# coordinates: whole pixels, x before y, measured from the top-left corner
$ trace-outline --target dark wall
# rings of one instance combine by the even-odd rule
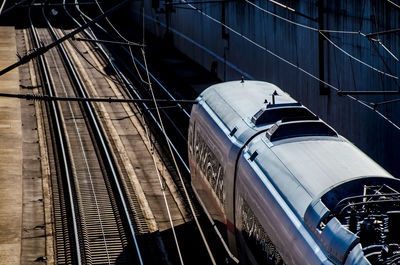
[[[399,90],[399,80],[390,76],[400,76],[399,61],[393,56],[400,57],[399,32],[375,35],[368,39],[366,34],[400,28],[400,9],[388,1],[372,0],[342,0],[332,1],[304,0],[278,1],[294,9],[294,11],[277,5],[269,1],[256,0],[251,2],[268,11],[300,25],[294,24],[262,11],[243,1],[209,3],[195,5],[206,14],[227,25],[238,33],[233,32],[186,5],[176,5],[172,9],[166,8],[165,1],[159,1],[159,7],[155,8],[157,1],[146,0],[131,4],[131,16],[141,24],[140,11],[144,4],[146,17],[145,22],[146,28],[160,37],[170,37],[175,46],[208,69],[214,69],[222,80],[233,80],[242,77],[267,81],[276,84],[316,113],[395,176],[400,178],[400,130],[394,126],[369,107],[369,102],[378,102],[399,98],[400,96],[338,96],[335,90]],[[400,124],[400,102],[380,106],[376,109],[396,124]],[[330,30],[322,32],[326,38],[317,29]],[[327,84],[322,84],[318,79],[324,80]]]

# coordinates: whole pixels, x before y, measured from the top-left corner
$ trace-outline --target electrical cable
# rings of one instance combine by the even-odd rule
[[[185,3],[193,9],[197,11],[202,15],[208,18],[218,24],[224,27],[235,34],[241,37],[252,44],[261,49],[265,51],[274,57],[280,60],[302,72],[312,78],[338,92],[340,91],[338,88],[327,82],[319,78],[306,70],[284,58],[275,53],[254,41],[250,39],[250,38],[235,30],[229,26],[223,23],[199,9],[192,5],[186,2],[186,0],[180,0]],[[392,125],[398,130],[400,131],[400,126],[395,123],[388,118],[380,112],[376,110],[368,104],[350,95],[345,96],[359,103],[367,108],[376,112],[380,116]]]
[[[383,75],[396,79],[398,79],[398,77],[391,74],[389,74],[378,69],[372,66],[357,58],[347,52],[340,47],[336,44],[330,39],[321,31],[319,33],[332,45],[343,53],[345,54],[352,59],[362,64]]]
[[[110,63],[111,66],[119,77],[124,83],[123,87],[128,94],[133,93],[136,97],[141,98],[140,96],[132,84],[118,68],[116,64],[111,60],[111,56],[108,51],[103,48],[102,45],[96,45],[104,54]],[[171,139],[168,139],[169,143],[171,144],[173,149],[180,160],[182,164],[188,173],[191,172],[189,168],[186,164],[183,158],[179,153],[175,146],[173,144]],[[155,117],[151,111],[149,111],[149,107],[144,102],[140,105],[143,106],[146,110],[150,116],[155,122],[158,128],[161,130],[161,127],[157,121]],[[81,17],[85,22],[85,18],[89,20],[91,19],[77,7],[77,9],[80,13]],[[163,87],[161,83],[150,73],[149,73],[154,80],[159,84],[161,88],[168,92],[165,87]],[[95,25],[105,33],[109,35],[109,33],[97,23]],[[94,37],[91,38],[97,39],[92,29],[88,29]],[[179,108],[185,112],[181,104],[178,104]],[[186,115],[187,114],[189,118],[190,116],[186,111]],[[174,100],[172,96],[169,97]]]
[[[140,79],[144,84],[148,85],[140,73],[140,72],[136,64],[132,51],[131,46],[129,46],[129,52],[133,63],[138,75]],[[121,34],[106,16],[106,20],[111,27],[117,34],[120,38],[122,38],[125,42],[129,43],[133,43],[130,41]],[[105,13],[104,12],[97,0],[95,0],[96,3],[98,7],[101,12],[101,13]]]
[[[205,239],[201,227],[197,220],[197,218],[192,205],[189,197],[187,193],[186,188],[181,175],[173,152],[170,145],[168,136],[166,134],[164,126],[161,117],[157,102],[154,95],[151,83],[145,55],[143,48],[142,49],[143,59],[144,59],[148,82],[146,83],[149,85],[153,100],[156,105],[156,109],[160,122],[161,127],[164,134],[166,138],[168,146],[172,156],[180,178],[181,182],[190,204],[193,215],[196,221],[198,227],[202,235],[204,241]],[[157,167],[154,155],[153,148],[151,144],[146,126],[145,125],[146,132],[151,149],[151,154],[153,158],[153,161],[160,184],[162,189],[164,200],[167,210],[171,226],[173,232],[174,238],[181,264],[184,264],[177,237],[175,231],[174,226],[166,197],[165,190],[163,187],[163,185],[160,174]],[[209,250],[208,244],[205,240],[204,242],[208,250]],[[214,264],[216,264],[213,258],[211,253],[211,258]],[[133,57],[132,53],[131,54]]]
[[[27,0],[22,0],[18,2],[4,10],[5,11],[0,12],[0,16],[2,14],[4,14],[10,11],[19,6],[25,2],[29,1]],[[7,0],[4,0],[4,4],[6,1]]]
[[[111,77],[111,76],[105,73],[96,66],[87,58],[86,57],[78,48],[72,40],[68,40],[68,41],[76,52],[94,69],[100,74],[104,77],[113,82],[113,83],[120,84],[121,86],[122,82],[121,81]],[[65,36],[65,31],[63,30],[62,30],[64,34]]]
[[[400,5],[397,4],[392,1],[388,0],[386,0],[386,1],[394,6],[399,9],[400,9]]]
[[[158,108],[157,102],[155,100],[155,96],[153,91],[146,60],[145,52],[143,48],[142,47],[142,52],[148,80],[150,90],[156,107],[157,113],[162,130],[163,133],[166,138],[168,147],[171,155],[180,180],[181,181],[184,192],[189,204],[190,208],[199,231],[212,263],[216,265],[216,263],[213,255],[211,251],[209,246],[202,229],[198,220],[193,206],[189,195],[184,182],[174,154],[168,140],[167,141],[168,137],[165,129],[163,123],[160,112]]]
[[[6,0],[4,0],[0,8],[0,15],[1,15],[6,2]]]
[[[336,44],[324,34],[323,33],[323,32],[332,33],[353,34],[357,34],[366,37],[366,34],[364,34],[359,31],[358,32],[354,31],[350,31],[328,30],[320,30],[314,27],[308,26],[291,20],[278,15],[259,6],[252,2],[248,0],[244,1],[256,8],[265,13],[273,16],[294,25],[311,30],[320,34],[326,39],[336,48],[351,58],[364,65],[379,73],[387,76],[391,78],[398,79],[398,77],[387,73],[376,68],[350,54]],[[393,53],[388,53],[391,54]]]
[[[138,74],[142,82],[144,81],[145,84],[147,84],[141,76],[141,75],[136,65],[136,62],[144,71],[145,69],[145,68],[141,62],[130,52],[128,50],[128,54],[130,54]],[[176,100],[173,96],[161,83],[154,75],[149,72],[149,73],[153,80],[157,81],[156,82],[162,89],[171,99]],[[190,116],[189,112],[185,109],[179,104],[178,103],[178,107],[184,112],[187,117],[191,117]],[[86,18],[90,20],[91,18],[86,15],[77,7],[77,8]],[[109,34],[107,31],[96,23],[97,26],[101,29],[107,34]]]
[[[165,191],[165,183],[163,183],[161,175],[157,166],[157,164],[154,152],[153,143],[150,138],[150,137],[147,124],[144,117],[142,113],[141,114],[142,118],[144,126],[143,126],[145,130],[150,149],[150,154],[151,154],[155,170],[160,184],[164,202],[167,212],[174,239],[177,249],[179,258],[182,265],[184,264],[183,259],[180,248],[172,217],[168,203]]]
[[[378,40],[378,43],[392,56],[396,61],[400,61],[399,60],[387,47],[383,44],[381,40]]]

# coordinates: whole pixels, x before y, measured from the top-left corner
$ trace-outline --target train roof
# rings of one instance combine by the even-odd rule
[[[249,143],[249,153],[259,152],[255,159],[258,165],[272,180],[291,203],[300,215],[303,215],[309,203],[323,192],[339,183],[360,177],[371,176],[393,177],[385,170],[346,139],[340,136],[329,126],[275,85],[260,81],[234,81],[214,85],[204,91],[200,97],[200,103],[209,107],[228,128],[232,132],[239,131],[233,136],[243,144],[259,131],[263,131]]]
[[[250,187],[259,193],[264,187],[270,190],[280,207],[291,216],[289,208],[299,217],[333,258],[342,263],[360,264],[360,257],[368,264],[360,247],[352,248],[360,242],[358,236],[349,230],[341,214],[348,205],[356,205],[361,198],[365,198],[368,189],[372,197],[378,193],[384,197],[400,190],[400,181],[396,179],[365,154],[309,110],[273,84],[257,81],[234,81],[214,85],[203,92],[199,98],[199,104],[195,109],[205,121],[214,120],[202,132],[211,138],[218,133],[222,133],[224,141],[220,144],[226,151],[220,153],[222,164],[230,170],[234,169],[238,183],[253,183],[258,186]],[[339,204],[349,199],[354,200],[345,206]],[[226,159],[238,158],[235,165]],[[381,201],[388,202],[392,200],[389,196]],[[380,194],[382,190],[387,190],[385,195]],[[353,216],[353,210],[348,213]],[[368,203],[375,201],[368,199]],[[297,225],[297,219],[293,218]]]
[[[206,102],[217,116],[222,120],[229,129],[233,129],[239,122],[244,121],[248,123],[254,115],[264,107],[271,106],[274,101],[276,106],[298,105],[298,103],[286,93],[276,86],[267,82],[257,81],[247,81],[232,81],[214,85],[205,90],[200,96],[201,101]]]
[[[312,200],[319,197],[333,187],[339,184],[362,177],[392,177],[390,174],[352,144],[342,137],[322,137],[316,136],[295,138],[281,141],[272,145],[268,141],[264,135],[261,135],[250,143],[248,152],[251,154],[258,153],[255,161],[260,169],[265,173],[297,211],[300,216],[303,216],[308,206]]]

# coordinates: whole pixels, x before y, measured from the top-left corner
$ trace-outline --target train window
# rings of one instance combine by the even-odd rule
[[[224,171],[220,163],[213,152],[212,152],[210,147],[206,143],[198,131],[196,130],[194,140],[194,150],[195,160],[200,171],[202,175],[207,181],[209,183],[210,187],[214,192],[218,200],[223,204],[224,200],[223,199],[223,187]]]
[[[216,177],[216,181],[215,192],[219,200],[222,202],[224,201],[223,196],[223,175],[223,171],[221,166],[219,166],[218,171]]]
[[[193,125],[189,127],[188,137],[189,149],[189,154],[192,155],[193,155],[194,147],[194,137],[193,132],[195,128],[195,123],[193,123]]]
[[[276,122],[282,120],[316,120],[319,118],[307,109],[303,107],[281,107],[277,108],[268,108],[259,110],[251,119],[253,123],[257,126]]]
[[[253,212],[251,208],[247,203],[242,196],[241,200],[242,204],[240,208],[241,210],[241,230],[242,235],[252,254],[256,260],[258,264],[276,264],[283,265],[284,263],[281,256],[273,243],[270,239],[263,227],[260,223],[258,219]]]

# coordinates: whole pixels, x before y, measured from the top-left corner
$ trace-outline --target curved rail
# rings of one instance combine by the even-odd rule
[[[137,240],[136,235],[129,211],[128,205],[127,205],[124,193],[119,180],[120,177],[115,168],[115,162],[112,158],[110,152],[109,147],[105,139],[104,134],[101,129],[93,109],[90,102],[84,102],[83,104],[91,125],[96,139],[100,142],[99,146],[104,159],[104,163],[107,168],[107,171],[111,173],[113,182],[117,191],[119,200],[121,204],[123,213],[126,221],[127,221],[130,235],[134,243],[139,264],[143,265],[143,261],[142,257]],[[61,53],[67,68],[70,73],[72,78],[81,97],[87,98],[87,94],[81,81],[67,53],[64,48],[63,44],[59,44],[59,49]],[[49,29],[55,40],[60,38],[45,15],[44,9],[43,7],[42,12],[47,24]]]
[[[56,127],[56,140],[59,146],[61,153],[62,158],[61,161],[61,165],[63,173],[67,182],[67,187],[69,198],[70,210],[72,218],[73,234],[75,243],[76,259],[77,264],[82,264],[81,257],[79,239],[79,234],[77,222],[76,211],[77,207],[76,207],[73,199],[72,184],[70,169],[70,164],[68,154],[65,145],[66,139],[65,141],[64,131],[65,131],[61,122],[60,121],[60,113],[55,101],[54,101],[49,104],[51,104],[52,114]],[[50,96],[54,96],[54,91],[47,66],[47,63],[43,55],[40,55],[39,58],[40,68],[41,68],[44,80],[44,84]],[[40,48],[41,46],[36,29],[33,25],[33,22],[31,18],[31,9],[29,8],[28,12],[28,16],[30,24],[30,27],[35,44],[37,48]],[[36,1],[33,0],[32,4]]]

